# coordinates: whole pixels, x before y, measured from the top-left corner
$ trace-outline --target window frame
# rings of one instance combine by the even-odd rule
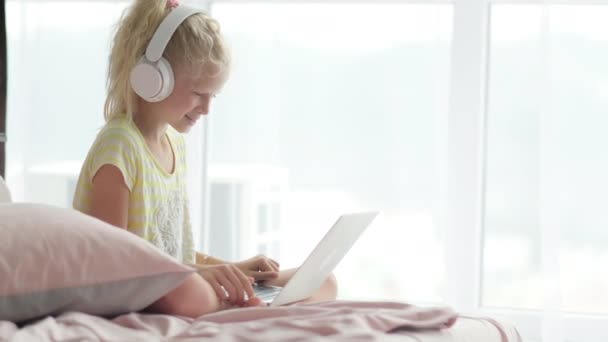
[[[6,20],[6,16],[5,1],[3,0],[0,6],[0,177],[5,177],[5,164],[6,152],[5,148],[6,144],[6,111],[7,89],[8,76],[7,73],[7,43]]]

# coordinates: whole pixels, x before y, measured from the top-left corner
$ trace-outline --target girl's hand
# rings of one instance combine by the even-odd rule
[[[274,260],[269,258],[261,255],[239,262],[232,264],[237,267],[248,276],[254,278],[256,282],[261,282],[267,280],[274,279],[278,277],[279,268],[279,264]]]
[[[252,286],[253,278],[248,277],[237,267],[233,264],[223,264],[219,265],[195,265],[199,273],[212,287],[219,298],[233,305],[246,306],[256,305],[260,302],[259,298],[255,297]],[[246,292],[248,299],[245,299]]]
[[[224,310],[237,308],[248,307],[267,307],[268,305],[262,301],[259,297],[254,297],[242,305],[233,305],[229,302],[227,301],[222,301],[220,304],[220,310]]]

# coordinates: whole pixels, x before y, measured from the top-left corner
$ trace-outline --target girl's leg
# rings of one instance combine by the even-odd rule
[[[336,278],[332,273],[325,281],[317,292],[316,292],[309,298],[300,302],[302,303],[313,302],[318,301],[335,300],[337,296],[337,282]],[[264,283],[264,285],[280,286],[283,287],[289,280],[297,270],[297,268],[292,269],[279,271],[279,275],[277,279],[271,280]]]
[[[154,303],[144,310],[146,312],[183,316],[192,318],[196,318],[202,315],[220,310],[221,308],[220,302],[212,287],[198,274],[194,273],[185,280],[184,283]]]

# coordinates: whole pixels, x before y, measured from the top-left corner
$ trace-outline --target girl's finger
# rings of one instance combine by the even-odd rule
[[[247,306],[262,306],[263,303],[261,299],[257,297],[250,297],[246,304],[244,305]]]
[[[264,259],[266,260],[262,260],[261,264],[260,271],[274,271],[274,267],[268,259]]]
[[[249,277],[239,269],[235,267],[235,274],[237,275],[240,280],[243,287],[244,294],[245,292],[250,299],[254,296],[251,277]]]
[[[212,275],[208,277],[204,277],[204,278],[212,287],[216,293],[219,298],[220,298],[224,301],[228,299],[228,295],[227,294],[221,286],[221,285]]]
[[[230,303],[234,304],[238,301],[236,301],[237,297],[237,290],[233,284],[233,282],[231,279],[229,272],[218,272],[217,276],[219,281],[225,290],[228,294],[228,301],[230,301]]]
[[[280,266],[278,262],[272,259],[269,259],[272,264],[273,264],[275,268],[274,270],[278,272],[280,268]]]
[[[251,278],[246,275],[237,268],[235,272],[239,278],[243,287],[243,290],[247,295],[250,298],[254,297],[254,295]],[[243,300],[244,302],[244,298],[243,296]]]
[[[265,272],[256,272],[255,277],[256,281],[263,281],[267,280],[276,279],[278,276],[278,272],[272,271],[269,271]]]
[[[242,272],[235,267],[227,267],[226,275],[231,283],[235,290],[235,303],[240,304],[244,303],[244,291],[241,278],[240,278],[239,274],[242,274]],[[244,277],[246,278],[243,273]]]

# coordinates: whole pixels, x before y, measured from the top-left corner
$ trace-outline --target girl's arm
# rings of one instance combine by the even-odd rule
[[[205,265],[212,265],[227,264],[230,263],[221,259],[215,258],[211,256],[198,252],[196,252],[196,264]]]
[[[101,220],[118,227],[125,229],[127,228],[128,220],[129,190],[126,185],[121,171],[115,165],[106,164],[99,168],[92,181],[91,200],[88,214]]]
[[[178,287],[159,299],[146,309],[146,311],[195,318],[204,314],[237,306],[247,306],[258,305],[262,302],[255,296],[246,275],[233,271],[228,273],[223,266],[211,266],[191,275]],[[115,166],[107,164],[101,167],[92,180],[91,199],[89,214],[99,219],[121,228],[127,229],[128,219],[128,209],[130,192],[124,181],[121,171]],[[228,301],[221,301],[212,285],[218,283],[218,277],[222,285],[233,285],[229,289],[232,294]],[[244,295],[239,293],[239,289],[248,293],[249,300],[244,302]],[[207,262],[222,262],[218,259],[207,257]],[[226,274],[232,277],[226,279]],[[225,295],[223,289],[221,295]]]

